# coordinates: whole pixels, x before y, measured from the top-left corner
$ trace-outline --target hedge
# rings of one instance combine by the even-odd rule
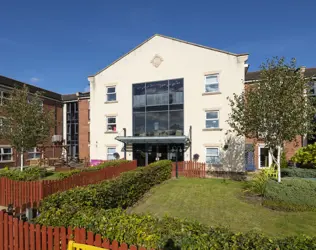
[[[63,219],[64,226],[77,227],[84,227],[86,230],[101,234],[102,236],[111,240],[116,240],[120,242],[124,242],[130,245],[133,244],[146,247],[148,249],[208,249],[244,249],[289,249],[293,250],[298,249],[316,249],[316,237],[299,236],[276,239],[272,239],[255,232],[243,233],[234,233],[224,228],[210,228],[200,223],[168,217],[161,218],[161,219],[148,215],[129,214],[120,209],[111,209],[107,210],[89,207],[85,207],[66,219],[61,214],[60,219]],[[36,221],[46,226],[59,226],[58,220],[53,223],[40,219]],[[68,209],[72,208],[69,205]]]
[[[315,169],[311,169],[295,168],[284,168],[286,169],[281,169],[281,176],[284,177],[291,177],[308,178],[316,178],[316,171]]]
[[[276,182],[272,180],[268,181],[264,195],[264,204],[272,208],[293,211],[316,210],[316,181],[311,180],[307,180],[299,178],[284,178],[281,183]]]
[[[81,172],[85,172],[96,171],[107,167],[118,166],[125,163],[129,162],[131,161],[121,159],[119,160],[115,160],[107,161],[97,165],[82,169],[76,169],[66,172],[59,172],[57,175],[58,179],[64,179]]]
[[[171,161],[166,160],[156,162],[146,167],[137,168],[136,170],[130,171],[123,173],[116,179],[104,181],[103,182],[85,187],[79,187],[63,192],[54,194],[44,199],[41,204],[40,211],[46,211],[50,209],[56,209],[61,208],[66,205],[70,205],[74,208],[70,211],[76,212],[76,207],[89,206],[106,209],[119,207],[126,208],[133,205],[153,186],[159,184],[168,179],[171,178],[171,172],[172,166]],[[48,213],[47,217],[51,217]]]
[[[27,167],[22,171],[19,169],[7,169],[9,168],[1,169],[0,172],[0,177],[6,177],[12,180],[25,181],[33,181],[41,179],[41,178],[46,176],[47,172],[46,173],[46,169],[37,167]]]

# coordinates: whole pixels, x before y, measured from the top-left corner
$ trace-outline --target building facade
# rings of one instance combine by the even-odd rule
[[[43,95],[43,110],[49,110],[53,112],[55,121],[54,126],[51,132],[51,136],[56,135],[62,135],[63,127],[63,104],[61,99],[61,95],[50,91],[46,90],[27,84],[2,76],[0,76],[0,125],[1,123],[1,118],[5,120],[5,115],[1,107],[6,99],[10,98],[10,93],[14,87],[21,87],[26,84],[29,89],[30,93],[34,93],[37,91],[41,91]],[[20,157],[12,147],[8,141],[0,139],[0,168],[7,166],[9,167],[20,166]],[[62,151],[60,147],[54,147],[52,142],[48,140],[45,150],[45,156],[52,158],[60,157]],[[28,150],[24,155],[24,165],[28,165],[31,159],[32,160],[41,158],[41,153],[37,147]]]
[[[125,150],[127,159],[137,159],[140,165],[144,165],[158,159],[189,160],[195,155],[199,155],[199,161],[217,165],[224,146],[230,139],[228,133],[229,127],[226,122],[230,109],[227,98],[235,93],[240,93],[244,87],[246,62],[248,58],[248,54],[236,54],[207,47],[160,35],[155,35],[101,71],[89,78],[90,84],[90,97],[91,115],[90,128],[91,132],[90,153],[91,159],[100,160],[113,159],[114,151],[123,157]],[[244,138],[241,138],[240,145],[244,147]],[[244,163],[244,153],[240,162]]]
[[[259,141],[252,139],[246,138],[246,147],[253,149],[249,152],[246,152],[246,165],[253,166],[257,169],[262,169],[267,167],[272,164],[272,157],[268,150],[264,145],[263,141]],[[288,142],[284,142],[284,150],[286,158],[289,161],[295,153],[300,147],[305,146],[312,143],[315,143],[315,140],[311,140],[306,137],[301,136],[297,135],[294,141]],[[246,90],[253,84],[260,80],[260,71],[253,72],[249,72],[246,74],[245,89]],[[301,70],[302,74],[307,78],[311,78],[316,80],[316,68],[308,68],[302,67]],[[311,95],[316,95],[316,81],[312,85],[311,91]]]

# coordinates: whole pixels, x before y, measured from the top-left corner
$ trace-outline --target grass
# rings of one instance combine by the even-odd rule
[[[246,232],[251,230],[255,230],[270,236],[279,236],[301,234],[312,235],[316,234],[316,212],[284,212],[271,210],[261,206],[260,204],[246,202],[240,197],[242,193],[242,182],[228,181],[224,182],[219,179],[191,179],[181,178],[177,180],[170,180],[156,187],[136,206],[130,209],[131,212],[140,213],[150,213],[160,217],[166,215],[193,220],[212,226],[222,226],[227,227],[236,232]]]
[[[47,172],[47,175],[43,178],[41,179],[44,180],[57,180],[58,178],[58,172],[50,171],[52,172]]]

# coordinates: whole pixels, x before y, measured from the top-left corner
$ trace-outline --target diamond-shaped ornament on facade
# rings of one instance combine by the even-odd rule
[[[163,58],[161,56],[157,55],[156,54],[152,60],[151,59],[151,63],[152,63],[154,67],[158,68],[163,61]]]

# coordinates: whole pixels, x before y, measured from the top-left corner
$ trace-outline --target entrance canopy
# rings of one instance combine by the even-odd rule
[[[117,136],[116,139],[117,140],[127,144],[147,144],[145,143],[151,144],[149,143],[158,144],[167,144],[171,143],[178,144],[186,144],[189,140],[190,139],[186,136],[156,136],[158,137],[152,136]]]

